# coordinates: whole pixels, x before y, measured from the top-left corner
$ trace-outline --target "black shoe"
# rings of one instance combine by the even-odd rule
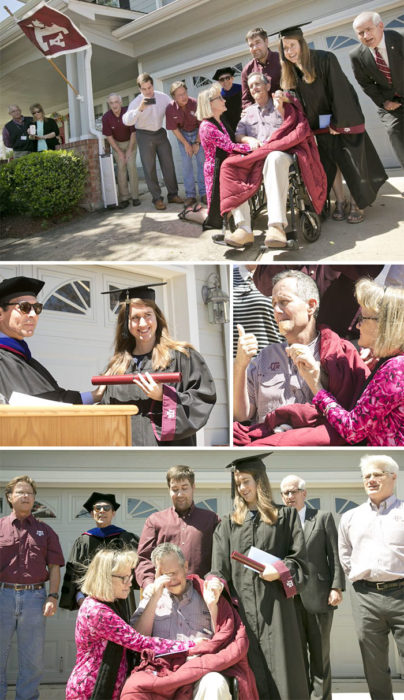
[[[129,200],[125,200],[120,203],[118,207],[120,209],[124,209],[128,207],[130,203]]]
[[[141,202],[139,198],[136,198],[132,200],[132,203],[134,207],[140,206],[141,204]]]

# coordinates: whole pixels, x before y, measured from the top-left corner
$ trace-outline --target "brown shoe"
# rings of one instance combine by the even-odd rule
[[[225,235],[224,240],[227,245],[231,247],[237,248],[241,248],[251,244],[254,242],[254,234],[246,231],[242,228],[237,228],[234,233]]]
[[[169,195],[168,198],[168,203],[171,204],[173,203],[178,204],[183,204],[184,202],[184,201],[178,194],[176,195]]]
[[[195,197],[187,197],[184,202],[184,207],[186,208],[195,205],[197,201]]]
[[[163,199],[159,199],[155,201],[154,200],[154,205],[155,209],[160,210],[164,210],[167,208],[165,203],[164,203]]]
[[[207,203],[207,196],[205,195],[204,194],[201,198],[201,202],[206,205],[207,205],[208,201]]]
[[[287,246],[287,239],[285,231],[275,226],[269,226],[266,233],[264,242],[266,247],[271,248],[283,248]]]

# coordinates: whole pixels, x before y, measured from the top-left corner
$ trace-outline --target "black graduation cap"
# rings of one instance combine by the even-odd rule
[[[111,290],[111,291],[102,292],[102,294],[114,295],[118,295],[118,302],[126,302],[126,304],[129,304],[131,299],[139,298],[143,300],[150,300],[155,301],[156,294],[154,288],[154,287],[166,285],[166,282],[159,283],[155,283],[133,287],[127,287],[129,288]]]
[[[232,76],[234,76],[236,72],[234,68],[230,67],[223,67],[225,68],[220,68],[216,70],[215,74],[213,75],[213,79],[214,81],[218,81],[221,75],[224,75],[229,74]]]
[[[267,36],[274,36],[278,35],[280,39],[281,38],[291,36],[303,36],[303,31],[302,33],[301,27],[305,26],[313,22],[309,21],[308,22],[304,22],[297,25],[291,26],[284,29],[279,30]]]
[[[231,476],[231,495],[233,499],[235,495],[235,486],[234,473],[236,470],[240,471],[252,469],[259,472],[266,473],[266,467],[263,461],[264,458],[272,454],[272,452],[268,452],[257,455],[251,455],[247,457],[239,458],[234,460],[225,467],[232,469]]]
[[[156,293],[154,287],[166,285],[165,281],[160,283],[154,283],[133,287],[102,292],[102,294],[114,295],[118,295],[118,301],[126,304],[124,327],[123,328],[123,338],[129,338],[128,324],[130,300],[139,298],[144,301],[155,301]]]
[[[86,502],[82,505],[89,513],[93,510],[94,505],[98,502],[107,502],[111,504],[114,511],[119,510],[120,504],[116,500],[114,494],[108,494],[97,492],[93,492]]]
[[[17,296],[28,295],[28,294],[36,297],[43,287],[45,283],[42,281],[34,278],[30,278],[23,276],[14,277],[5,279],[0,283],[0,300],[4,303]]]

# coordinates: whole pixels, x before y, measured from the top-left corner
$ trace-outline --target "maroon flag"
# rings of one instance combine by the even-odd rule
[[[90,46],[88,41],[67,16],[60,12],[49,7],[44,3],[31,14],[18,22],[21,29],[35,46],[48,58],[52,58],[64,54],[75,52]]]

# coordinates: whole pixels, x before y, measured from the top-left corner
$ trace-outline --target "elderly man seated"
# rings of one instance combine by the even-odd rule
[[[287,223],[286,210],[289,176],[289,168],[292,162],[292,154],[297,154],[303,178],[317,213],[321,213],[326,197],[326,180],[312,132],[299,102],[291,96],[277,90],[271,98],[271,79],[261,73],[252,72],[248,78],[248,86],[255,103],[246,109],[236,129],[236,142],[249,144],[253,152],[242,158],[235,156],[227,159],[220,174],[221,214],[232,211],[237,228],[235,232],[226,236],[224,241],[230,246],[239,248],[253,242],[254,238],[252,231],[248,198],[256,192],[263,178],[267,201],[268,225],[265,240],[266,247],[286,247],[287,241],[285,230]]]
[[[282,124],[284,117],[283,101],[279,97],[270,95],[271,85],[270,79],[263,74],[253,72],[248,79],[248,86],[255,103],[246,109],[236,129],[236,143],[247,143],[253,149],[259,148]],[[288,153],[280,151],[273,151],[266,157],[263,173],[263,180],[267,198],[268,228],[265,238],[265,245],[271,247],[274,243],[277,247],[287,242],[284,226],[287,224],[286,209],[289,169],[292,162],[292,156]],[[236,247],[252,242],[254,238],[252,233],[250,211],[248,200],[232,211],[237,228],[233,234],[229,234],[225,239],[227,244]]]
[[[247,662],[248,638],[239,616],[230,603],[221,593],[221,583],[204,581],[195,575],[187,576],[187,563],[181,550],[176,544],[166,542],[159,545],[153,550],[151,557],[156,570],[156,580],[148,588],[138,608],[132,618],[131,623],[137,631],[143,634],[173,639],[192,639],[198,642],[194,655],[181,659],[178,655],[157,657],[145,653],[140,667],[136,668],[126,683],[122,692],[121,700],[133,700],[138,697],[193,698],[200,700],[230,700],[229,686],[225,676],[236,677],[239,683],[240,700],[258,700],[254,678]]]
[[[315,281],[303,272],[295,270],[286,270],[273,277],[272,301],[275,319],[281,333],[287,341],[267,345],[257,356],[257,340],[252,333],[246,334],[242,326],[238,326],[239,336],[234,368],[234,417],[236,421],[253,421],[264,425],[263,429],[246,430],[244,426],[235,425],[235,444],[243,445],[268,436],[274,429],[277,434],[286,427],[312,428],[319,426],[319,416],[315,408],[309,404],[313,396],[309,387],[301,377],[289,356],[289,346],[295,347],[302,354],[309,350],[321,364],[324,381],[339,393],[339,401],[349,405],[355,402],[364,384],[369,372],[353,345],[326,327],[317,328],[316,323],[319,307],[319,292]],[[335,444],[344,444],[332,433],[322,425],[321,435],[310,434],[309,440],[325,440],[324,444],[334,444],[331,440],[336,440]],[[260,444],[286,444],[285,440],[281,443],[278,437],[276,442],[266,441]]]

